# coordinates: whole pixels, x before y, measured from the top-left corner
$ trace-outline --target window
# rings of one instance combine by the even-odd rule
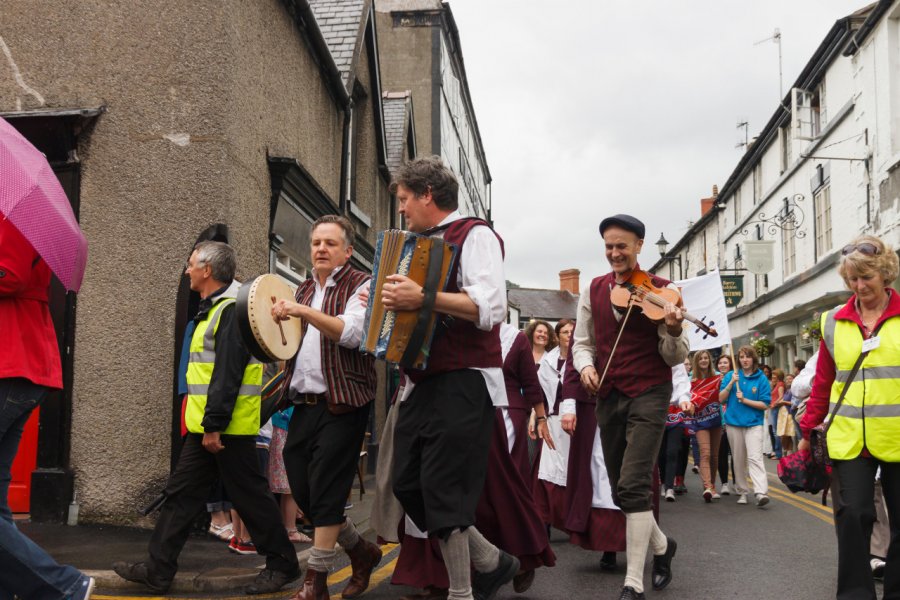
[[[818,137],[825,126],[827,118],[825,100],[825,80],[823,80],[817,87],[812,99],[812,133],[813,137]]]
[[[273,271],[282,279],[294,290],[307,278],[308,273],[307,266],[301,262],[294,259],[285,253],[272,249],[271,251],[271,259],[274,265]]]
[[[734,219],[736,227],[740,223],[741,215],[742,217],[741,204],[741,188],[737,187],[734,192],[732,201],[734,209]]]
[[[792,159],[791,154],[791,133],[790,124],[779,128],[780,154],[780,174],[782,174],[789,168]]]
[[[796,271],[796,257],[795,236],[793,230],[782,230],[782,244],[783,266],[783,272],[785,280]]]
[[[753,203],[757,204],[761,201],[762,195],[762,169],[761,165],[757,165],[753,170]]]
[[[830,184],[823,187],[815,193],[814,198],[815,224],[816,233],[815,237],[816,245],[816,259],[820,258],[830,250],[832,246],[832,234],[831,215],[830,192]]]

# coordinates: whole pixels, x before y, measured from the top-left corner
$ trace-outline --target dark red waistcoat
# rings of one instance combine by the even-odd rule
[[[663,360],[658,349],[659,341],[658,326],[634,309],[628,319],[599,394],[599,398],[604,398],[615,388],[627,397],[634,398],[652,386],[672,381],[672,370]],[[615,284],[615,272],[594,279],[591,283],[590,294],[596,349],[595,367],[601,376],[620,328],[621,321],[616,320],[610,298],[611,286]],[[670,281],[651,275],[652,284],[657,287],[668,286]]]
[[[361,353],[357,348],[345,348],[321,334],[321,364],[327,388],[328,403],[358,407],[363,406],[375,398],[376,378],[373,356]],[[321,311],[331,316],[337,316],[343,313],[348,302],[357,288],[370,278],[368,274],[353,268],[348,263],[333,278],[336,285],[326,288]],[[315,280],[311,278],[303,282],[297,289],[295,298],[298,303],[310,305],[315,294]],[[286,377],[279,403],[286,405],[296,361],[296,356],[286,363],[285,371]],[[302,327],[305,335],[308,324],[304,321]]]
[[[509,409],[531,410],[535,404],[539,404],[544,400],[543,393],[536,371],[530,342],[524,333],[519,331],[503,363],[503,371],[506,387]]]
[[[503,364],[499,330],[500,326],[496,325],[489,331],[479,330],[473,322],[438,313],[438,323],[426,370],[405,369],[404,371],[414,383],[436,374],[467,368],[500,368]],[[456,259],[450,273],[446,292],[455,293],[460,292],[458,281],[463,246],[471,229],[479,225],[490,227],[485,220],[470,217],[456,220],[448,225],[429,232],[433,234],[444,230],[443,240],[457,247]],[[503,251],[503,242],[499,235],[492,231],[497,238]]]

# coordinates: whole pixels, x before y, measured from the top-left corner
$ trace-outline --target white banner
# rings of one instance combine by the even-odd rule
[[[717,331],[718,336],[714,337],[697,328],[694,324],[685,320],[685,326],[688,336],[691,351],[717,348],[731,343],[730,331],[727,318],[727,312],[721,280],[717,270],[702,276],[675,282],[677,286],[681,289],[684,306],[691,315],[705,323]]]

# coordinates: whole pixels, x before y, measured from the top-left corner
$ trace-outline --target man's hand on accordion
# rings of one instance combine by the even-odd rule
[[[400,275],[391,275],[386,278],[385,283],[382,288],[382,298],[384,306],[389,310],[398,311],[414,311],[420,309],[423,303],[424,296],[422,287],[406,276]]]

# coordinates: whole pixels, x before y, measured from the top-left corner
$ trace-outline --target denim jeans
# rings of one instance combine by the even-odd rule
[[[16,528],[8,502],[8,492],[11,480],[11,467],[16,454],[24,426],[30,415],[46,396],[48,389],[21,378],[2,378],[0,382],[0,600],[10,600],[14,594],[21,598],[40,600],[59,600],[69,598],[80,592],[84,575],[74,567],[60,565]]]

